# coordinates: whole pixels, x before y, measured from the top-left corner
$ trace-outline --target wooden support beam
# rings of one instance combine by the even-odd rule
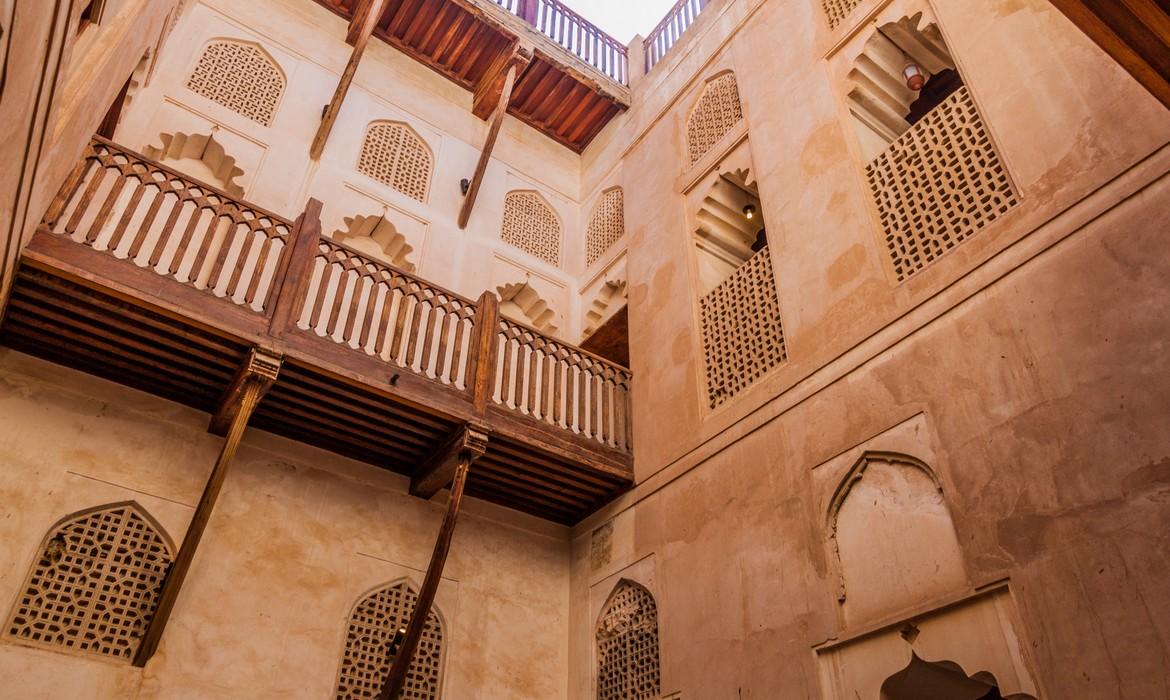
[[[304,211],[297,219],[281,256],[265,308],[270,309],[269,334],[278,339],[294,326],[303,308],[312,276],[312,267],[317,254],[321,231],[320,213],[323,205],[319,200],[310,198]]]
[[[361,34],[364,23],[374,0],[356,0],[354,11],[350,19],[347,29],[346,42],[352,46],[356,43]]]
[[[467,192],[458,216],[458,225],[460,229],[466,228],[485,175],[502,123],[508,107],[519,72],[528,64],[532,56],[531,51],[517,46],[504,64],[503,69],[497,73],[500,78],[497,91],[497,80],[486,80],[476,91],[476,95],[473,101],[473,111],[483,118],[480,111],[483,105],[493,101],[495,106],[491,116],[488,133]]]
[[[1050,0],[1057,8],[1166,106],[1170,109],[1170,2],[1163,0]]]
[[[487,428],[467,424],[454,431],[441,448],[424,464],[416,472],[411,478],[410,494],[428,500],[444,488],[451,484],[459,464],[465,461],[472,463],[486,452],[488,439]]]
[[[379,700],[399,700],[413,656],[417,648],[441,578],[458,518],[471,460],[469,455],[465,453],[459,457],[454,474],[448,506],[421,589],[402,644],[394,657],[388,677],[379,696]]]
[[[310,155],[313,160],[319,160],[335,123],[362,56],[388,0],[371,0],[362,21],[360,32],[354,42],[354,47],[331,101],[326,107],[321,123],[311,146]]]
[[[493,391],[498,348],[499,320],[499,298],[488,289],[478,299],[474,318],[467,375],[472,396],[473,409],[476,416],[482,417],[486,415],[489,397]]]
[[[133,662],[134,666],[143,667],[155,653],[190,567],[249,419],[262,396],[276,379],[281,363],[281,357],[256,347],[251,352],[239,374],[239,382],[233,382],[215,415],[232,415],[226,438],[185,535],[177,557],[171,565],[164,581],[158,605],[151,619]]]

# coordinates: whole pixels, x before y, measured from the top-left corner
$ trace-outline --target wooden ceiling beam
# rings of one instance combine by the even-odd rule
[[[369,0],[368,6],[362,19],[360,31],[353,44],[354,48],[340,79],[332,99],[326,107],[319,127],[310,149],[310,155],[313,160],[319,160],[338,117],[341,108],[356,73],[357,68],[375,28],[389,0]],[[355,18],[359,15],[355,12]]]
[[[1170,109],[1170,4],[1162,0],[1050,0],[1057,8],[1166,106]]]

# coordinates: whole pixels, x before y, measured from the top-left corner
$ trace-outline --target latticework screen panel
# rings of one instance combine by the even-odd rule
[[[285,87],[285,80],[280,70],[260,48],[251,44],[229,41],[214,41],[205,48],[186,85],[189,89],[238,113],[265,126],[270,126],[279,101]]]
[[[600,621],[597,632],[598,666],[597,700],[657,700],[661,693],[660,664],[657,611],[653,597],[644,587],[624,581],[613,595]]]
[[[687,123],[687,142],[689,161],[692,165],[700,159],[742,119],[743,113],[735,75],[731,73],[725,73],[707,83]]]
[[[968,89],[963,87],[914,125],[866,168],[869,185],[877,207],[888,248],[898,280],[906,279],[1005,213],[1018,203],[1018,195],[985,127]]]
[[[174,557],[171,547],[150,521],[131,504],[121,504],[83,513],[60,524],[47,536],[11,614],[7,634],[26,641],[63,647],[81,652],[132,660],[155,609],[165,575]]]
[[[352,611],[347,628],[345,648],[338,674],[336,693],[338,700],[362,700],[376,698],[382,689],[391,666],[390,646],[397,630],[406,628],[417,602],[417,593],[404,582],[374,591],[361,600]],[[433,608],[429,613],[419,645],[409,668],[405,685],[399,697],[403,700],[435,700],[439,697],[443,656],[443,628]]]
[[[360,172],[420,202],[426,201],[433,165],[433,158],[429,149],[420,137],[408,125],[392,122],[377,122],[369,126],[363,142],[357,166]]]
[[[769,249],[764,247],[719,285],[700,300],[702,335],[704,350],[709,404],[713,409],[743,390],[787,358],[772,264]]]
[[[516,191],[506,194],[501,236],[502,240],[532,255],[553,265],[559,266],[561,262],[561,225],[555,213],[543,199],[536,192]]]
[[[604,193],[587,227],[586,238],[587,265],[592,265],[614,244],[624,235],[624,196],[622,188],[615,188]]]
[[[834,29],[852,13],[864,0],[821,0],[823,9],[828,20],[830,27]]]

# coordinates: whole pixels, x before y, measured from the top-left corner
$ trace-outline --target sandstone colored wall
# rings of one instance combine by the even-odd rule
[[[322,698],[332,696],[350,606],[372,587],[406,577],[420,585],[445,506],[407,496],[408,479],[253,430],[246,434],[156,657],[144,671],[119,662],[27,647],[7,636],[0,638],[0,677],[6,678],[2,696],[22,699],[227,698]],[[0,593],[5,621],[48,527],[67,515],[97,505],[133,500],[155,517],[178,545],[222,441],[206,433],[207,415],[5,349],[0,354],[0,507]],[[443,695],[449,698],[564,698],[566,690],[569,564],[565,529],[471,500],[457,532],[435,605],[448,627]]]

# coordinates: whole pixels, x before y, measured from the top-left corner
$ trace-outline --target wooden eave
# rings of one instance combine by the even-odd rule
[[[389,0],[373,34],[377,37],[473,93],[485,81],[490,80],[492,67],[501,65],[519,39],[535,47],[535,57],[518,78],[508,113],[579,154],[616,115],[629,108],[629,89],[597,71],[509,12],[484,0]],[[315,0],[345,20],[351,22],[358,0]]]

